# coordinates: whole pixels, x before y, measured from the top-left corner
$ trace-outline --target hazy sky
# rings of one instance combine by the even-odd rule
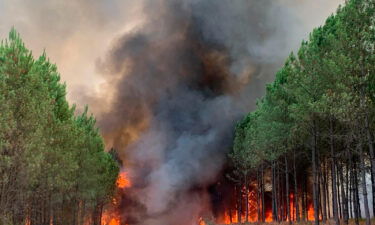
[[[4,39],[13,25],[21,35],[28,48],[37,56],[45,49],[52,62],[56,63],[63,79],[68,84],[68,97],[71,101],[83,104],[76,95],[83,89],[93,92],[100,91],[101,77],[97,71],[96,64],[98,59],[104,57],[113,39],[133,29],[141,29],[143,17],[142,4],[144,0],[42,0],[0,0],[0,38]],[[321,24],[328,15],[334,11],[342,0],[299,0],[297,5],[294,0],[275,0],[284,3],[296,17],[300,26],[298,31],[291,30],[295,33],[291,39],[291,46],[297,46],[312,28]]]

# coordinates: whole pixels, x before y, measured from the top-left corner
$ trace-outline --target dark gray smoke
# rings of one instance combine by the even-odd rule
[[[96,64],[111,88],[112,97],[111,106],[99,119],[101,127],[107,142],[118,150],[125,163],[124,170],[128,171],[134,184],[128,194],[129,204],[123,202],[122,209],[124,223],[143,225],[196,225],[199,216],[210,208],[205,189],[210,183],[214,182],[224,163],[226,154],[230,149],[234,123],[255,105],[255,99],[263,94],[264,85],[273,75],[295,44],[289,42],[295,38],[292,34],[299,30],[298,21],[289,10],[280,3],[284,1],[266,0],[188,0],[184,1],[172,0],[149,0],[143,2],[144,23],[131,31],[124,34],[115,41],[107,56]]]

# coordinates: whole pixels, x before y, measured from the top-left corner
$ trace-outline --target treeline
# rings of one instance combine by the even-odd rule
[[[12,28],[8,40],[2,41],[0,45],[0,225],[68,225],[99,224],[102,205],[109,200],[114,188],[119,169],[117,164],[109,153],[104,152],[104,146],[103,141],[95,125],[95,118],[87,113],[87,107],[82,114],[75,116],[75,107],[70,107],[66,99],[66,88],[61,82],[56,66],[50,63],[45,54],[35,60],[30,51],[26,49],[17,32]]]
[[[239,194],[237,208],[240,222],[242,214],[248,215],[247,208],[242,207],[248,199],[247,194],[250,185],[257,187],[258,217],[260,221],[264,221],[266,211],[265,194],[271,195],[272,217],[274,221],[298,221],[307,219],[309,205],[313,207],[315,224],[331,219],[337,224],[341,223],[348,224],[349,218],[354,218],[357,225],[363,214],[367,225],[370,225],[370,211],[375,212],[375,153],[374,148],[375,120],[375,0],[348,0],[344,6],[339,8],[336,14],[329,17],[324,25],[316,29],[311,33],[308,41],[303,41],[297,55],[291,54],[282,68],[277,72],[275,81],[267,86],[265,96],[258,101],[256,110],[248,114],[236,127],[233,151],[229,154],[234,168],[230,176],[235,178],[237,189],[246,194]],[[368,190],[372,190],[372,205],[369,199]],[[267,188],[268,183],[272,188]]]

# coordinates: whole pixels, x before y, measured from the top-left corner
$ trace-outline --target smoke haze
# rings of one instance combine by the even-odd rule
[[[84,1],[20,1],[0,0],[0,19],[6,22],[0,28],[0,33],[3,38],[13,24],[28,44],[38,52],[42,46],[47,46],[47,54],[58,63],[63,79],[68,82],[69,98],[78,103],[88,103],[97,118],[108,148],[113,147],[117,149],[134,184],[129,193],[130,204],[122,205],[121,212],[126,223],[141,225],[195,225],[200,215],[209,211],[210,207],[205,188],[215,180],[225,161],[225,156],[230,148],[234,123],[255,106],[255,99],[263,95],[265,83],[270,81],[291,50],[296,49],[300,42],[314,26],[319,25],[342,1],[310,0],[198,0]]]

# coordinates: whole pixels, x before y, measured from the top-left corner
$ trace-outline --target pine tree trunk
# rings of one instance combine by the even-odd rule
[[[296,161],[296,157],[295,148],[293,151],[293,161],[294,179],[294,189],[295,209],[296,221],[299,222],[300,220],[299,209],[298,196],[298,189],[297,176]]]
[[[348,159],[346,163],[346,172],[345,176],[346,194],[346,202],[347,216],[349,220],[350,218],[349,212],[350,208],[349,210],[350,203],[350,199],[349,184],[350,183],[349,178],[349,172],[350,168],[349,161],[350,154],[348,150],[347,152],[347,155]]]
[[[361,144],[362,143],[359,143],[360,157],[361,174],[362,178],[362,187],[364,202],[364,206],[366,221],[366,225],[371,225],[370,216],[369,210],[368,201],[366,182],[366,174],[365,165],[363,148]]]
[[[327,204],[326,198],[327,200],[326,191],[326,186],[327,188],[326,181],[325,172],[326,174],[325,162],[323,165],[322,178],[323,182],[322,183],[322,190],[323,188],[322,192],[323,196],[322,197],[322,205],[323,203],[322,212],[322,218],[324,223],[326,222],[327,218],[327,209],[326,211],[327,207],[326,208]]]
[[[86,203],[84,200],[82,203],[82,206],[80,218],[81,218],[80,221],[80,225],[83,225],[85,221],[85,215],[86,207]]]
[[[353,205],[352,188],[352,172],[351,159],[349,159],[349,168],[348,177],[349,175],[348,180],[348,190],[349,200],[348,198],[349,204],[349,217],[350,219],[353,218]]]
[[[305,175],[303,185],[303,191],[302,195],[303,193],[302,200],[302,211],[303,219],[304,221],[308,220],[307,215],[308,217],[307,212],[307,178]]]
[[[257,169],[257,191],[256,189],[257,195],[257,221],[260,222],[261,222],[261,188],[262,190],[261,183],[261,178],[259,169]]]
[[[371,133],[370,130],[368,115],[366,112],[365,122],[366,124],[366,129],[368,144],[370,156],[371,172],[372,190],[372,197],[373,207],[372,206],[373,213],[374,218],[375,216],[375,183],[374,179],[375,173],[375,151],[373,145],[373,138]]]
[[[343,168],[342,166],[340,170],[339,169],[339,174],[341,182],[341,194],[343,210],[343,219],[345,224],[348,224],[348,210],[347,199],[345,191],[344,183]]]
[[[341,220],[343,217],[342,211],[343,213],[341,201],[340,197],[342,196],[341,193],[340,189],[341,183],[339,173],[339,169],[336,164],[336,169],[337,175],[336,173],[337,181],[337,192],[338,196],[337,197],[338,201],[339,217]]]
[[[331,217],[331,213],[329,212],[331,212],[330,208],[331,204],[330,205],[330,200],[329,195],[330,197],[329,190],[328,177],[329,171],[329,167],[327,161],[325,161],[325,166],[326,170],[325,171],[325,176],[324,174],[325,178],[326,185],[325,187],[326,195],[327,207],[326,205],[327,211],[327,215],[330,220]]]
[[[286,201],[287,199],[286,208],[287,218],[290,224],[291,224],[291,220],[290,207],[290,201],[289,197],[290,193],[289,186],[289,174],[288,161],[286,156],[286,154],[284,159],[285,161],[285,173],[286,179],[285,177],[286,181]]]
[[[278,162],[277,165],[277,180],[276,178],[278,188],[277,199],[278,216],[278,222],[281,222],[282,220],[282,191],[281,187],[282,187],[280,180],[280,167]]]
[[[246,206],[245,210],[246,208],[245,217],[245,221],[248,222],[249,210],[249,194],[248,187],[247,174],[246,172],[245,179],[245,192],[246,200],[245,202]]]
[[[354,203],[354,207],[355,221],[356,225],[359,225],[359,218],[361,214],[360,211],[359,199],[358,186],[358,182],[357,167],[356,163],[354,163],[354,167],[353,169],[354,173],[353,180],[353,187]]]
[[[242,221],[241,215],[242,213],[242,189],[241,185],[237,186],[239,187],[238,190],[238,206],[237,211],[238,209],[237,216],[237,220],[240,224]]]
[[[331,174],[332,194],[332,203],[333,215],[335,223],[335,225],[340,225],[338,216],[337,199],[336,174],[336,168],[335,166],[336,162],[335,158],[336,158],[334,150],[334,143],[333,132],[334,134],[333,127],[333,122],[331,118],[330,121],[330,142],[331,162]]]
[[[314,213],[314,223],[315,225],[319,225],[319,202],[318,189],[317,172],[318,174],[317,165],[317,158],[316,160],[317,152],[317,134],[315,121],[314,120],[313,135],[313,139],[314,137],[313,143],[312,156],[312,160],[313,180],[313,193]]]
[[[324,164],[323,165],[323,171],[322,178],[323,182],[322,183],[321,193],[323,194],[322,199],[322,205],[323,203],[322,212],[322,217],[324,224],[327,220],[327,199],[325,187],[326,187],[325,175],[325,171]]]
[[[274,222],[278,222],[278,216],[277,201],[276,192],[277,194],[276,181],[276,173],[275,162],[272,162],[272,204],[273,220]]]
[[[317,181],[318,195],[318,199],[319,205],[318,203],[319,209],[318,207],[319,211],[319,216],[318,214],[319,219],[321,218],[323,213],[322,212],[322,204],[321,189],[321,185],[319,184],[323,183],[321,181],[321,169],[320,154],[318,150],[317,152],[317,168],[318,172],[317,173],[318,176]],[[325,221],[324,222],[325,224]]]
[[[102,202],[100,209],[99,223],[101,225],[102,223],[103,211],[104,205]]]
[[[348,183],[349,193],[349,208],[350,218],[354,218],[353,214],[354,208],[354,204],[353,206],[354,201],[353,192],[353,167],[352,158],[353,156],[350,150],[348,149],[347,148],[348,154],[348,158],[349,162],[348,169],[348,179],[349,185]]]
[[[232,214],[232,209],[229,209],[229,215],[230,223],[233,223]]]
[[[261,190],[262,206],[262,222],[265,222],[265,200],[264,191],[265,193],[264,186],[264,168],[262,163],[261,168]]]

